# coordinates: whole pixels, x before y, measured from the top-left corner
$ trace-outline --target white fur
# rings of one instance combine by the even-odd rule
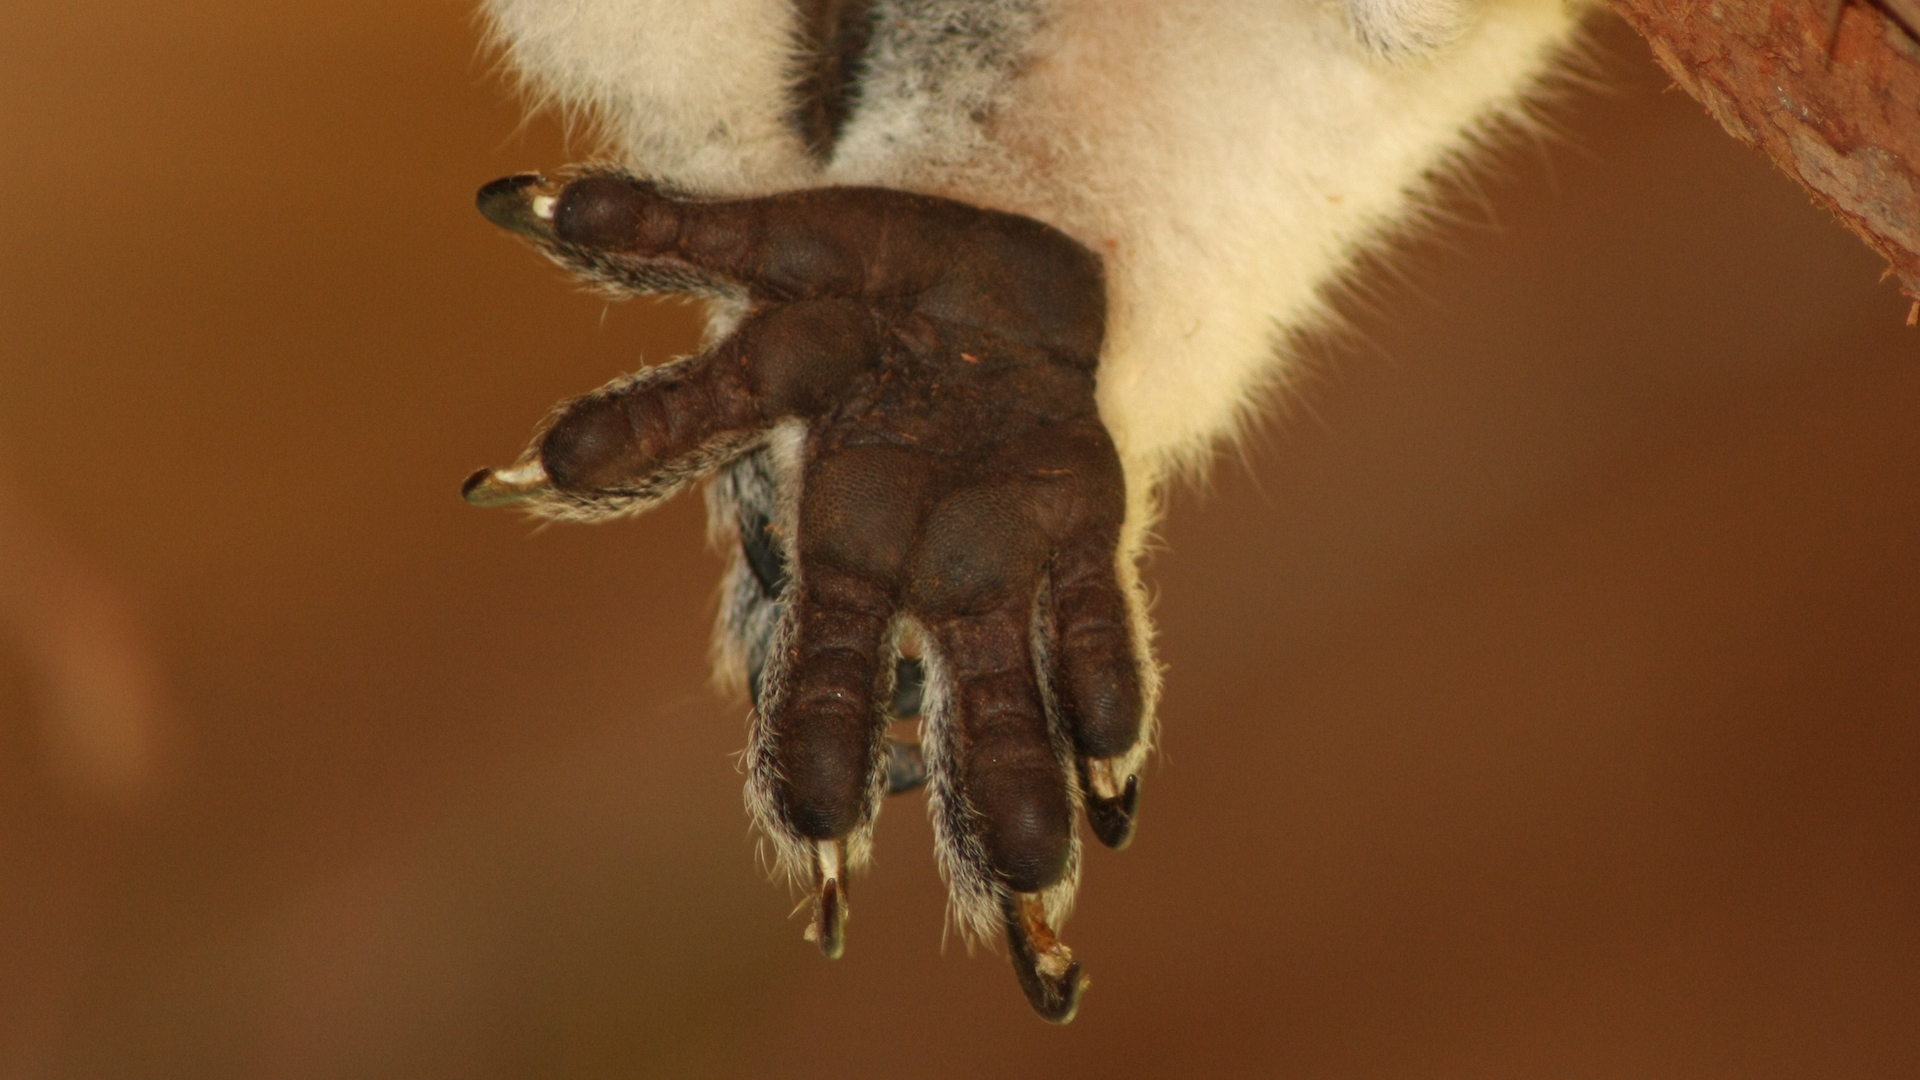
[[[738,194],[768,192],[806,184],[813,172],[800,139],[787,122],[796,24],[793,6],[781,0],[488,0],[484,5],[510,67],[524,76],[535,101],[558,106],[588,122],[629,164],[695,189]]]

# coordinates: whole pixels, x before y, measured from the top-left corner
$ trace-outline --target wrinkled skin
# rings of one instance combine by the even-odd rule
[[[799,457],[786,462],[787,518],[771,526],[779,558],[779,626],[757,682],[749,800],[785,860],[811,859],[816,895],[814,936],[831,956],[842,947],[848,842],[872,825],[889,760],[886,729],[902,627],[919,640],[929,678],[929,767],[942,860],[959,903],[996,909],[1024,989],[1043,1017],[1069,1020],[1085,980],[1047,922],[1043,895],[1074,886],[1074,806],[1084,805],[1096,837],[1118,847],[1131,836],[1143,715],[1143,653],[1115,555],[1128,502],[1120,462],[1095,406],[1094,385],[1106,311],[1099,260],[1065,235],[1032,220],[896,190],[832,188],[748,200],[688,200],[616,171],[579,170],[557,177],[509,177],[482,190],[481,210],[583,276],[620,292],[693,291],[746,301],[737,326],[704,354],[635,375],[561,406],[519,464],[470,479],[467,498],[481,504],[516,502],[554,517],[593,518],[634,511],[794,430]]]

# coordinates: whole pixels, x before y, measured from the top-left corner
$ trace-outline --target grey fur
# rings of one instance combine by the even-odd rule
[[[709,513],[716,542],[725,545],[729,563],[723,583],[716,633],[719,651],[734,659],[730,665],[745,682],[746,692],[757,702],[780,613],[782,595],[769,593],[742,552],[741,539],[750,522],[779,523],[782,501],[772,453],[762,448],[725,467],[708,490]],[[776,527],[773,532],[788,570],[786,586],[790,589],[793,558],[787,548],[786,534]]]
[[[916,156],[940,148],[926,163],[937,165],[940,158],[965,156],[981,143],[980,126],[1003,101],[1012,78],[1026,59],[1043,20],[1037,0],[882,0],[876,6],[875,31],[867,55],[858,100],[836,155],[886,161],[902,147],[912,147]]]

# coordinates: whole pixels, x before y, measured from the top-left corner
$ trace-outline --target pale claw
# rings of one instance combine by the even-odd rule
[[[504,469],[481,469],[474,473],[462,485],[462,496],[468,504],[480,507],[497,507],[529,501],[551,491],[551,486],[547,473],[538,459]]]
[[[1035,893],[1013,893],[1004,903],[1009,949],[1016,974],[1034,1010],[1050,1023],[1064,1024],[1072,1021],[1088,980],[1069,948],[1057,938],[1047,920],[1041,898]]]
[[[816,891],[811,922],[804,934],[805,939],[816,943],[828,959],[838,959],[845,950],[845,924],[849,914],[846,899],[846,885],[840,841],[818,841],[816,848]]]

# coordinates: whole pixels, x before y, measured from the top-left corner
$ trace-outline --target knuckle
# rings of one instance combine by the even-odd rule
[[[566,409],[543,438],[540,452],[542,463],[555,486],[563,490],[581,491],[604,490],[617,486],[622,478],[629,475],[636,462],[633,430],[628,412],[617,399],[587,398]]]
[[[872,364],[874,348],[871,320],[860,306],[848,301],[795,302],[764,317],[752,330],[746,344],[752,357],[751,370],[754,391],[770,412],[807,414],[825,410],[833,404],[849,379]]]
[[[620,249],[653,247],[671,238],[671,217],[658,211],[665,209],[651,188],[632,177],[598,172],[571,182],[560,194],[554,210],[553,227],[556,239],[579,247]]]
[[[999,328],[1005,335],[1071,358],[1081,367],[1093,367],[1105,332],[1106,302],[1102,265],[1096,255],[1063,233],[1032,219],[1000,213],[984,213],[976,225],[955,238],[961,254],[923,300],[923,307],[955,322]]]

